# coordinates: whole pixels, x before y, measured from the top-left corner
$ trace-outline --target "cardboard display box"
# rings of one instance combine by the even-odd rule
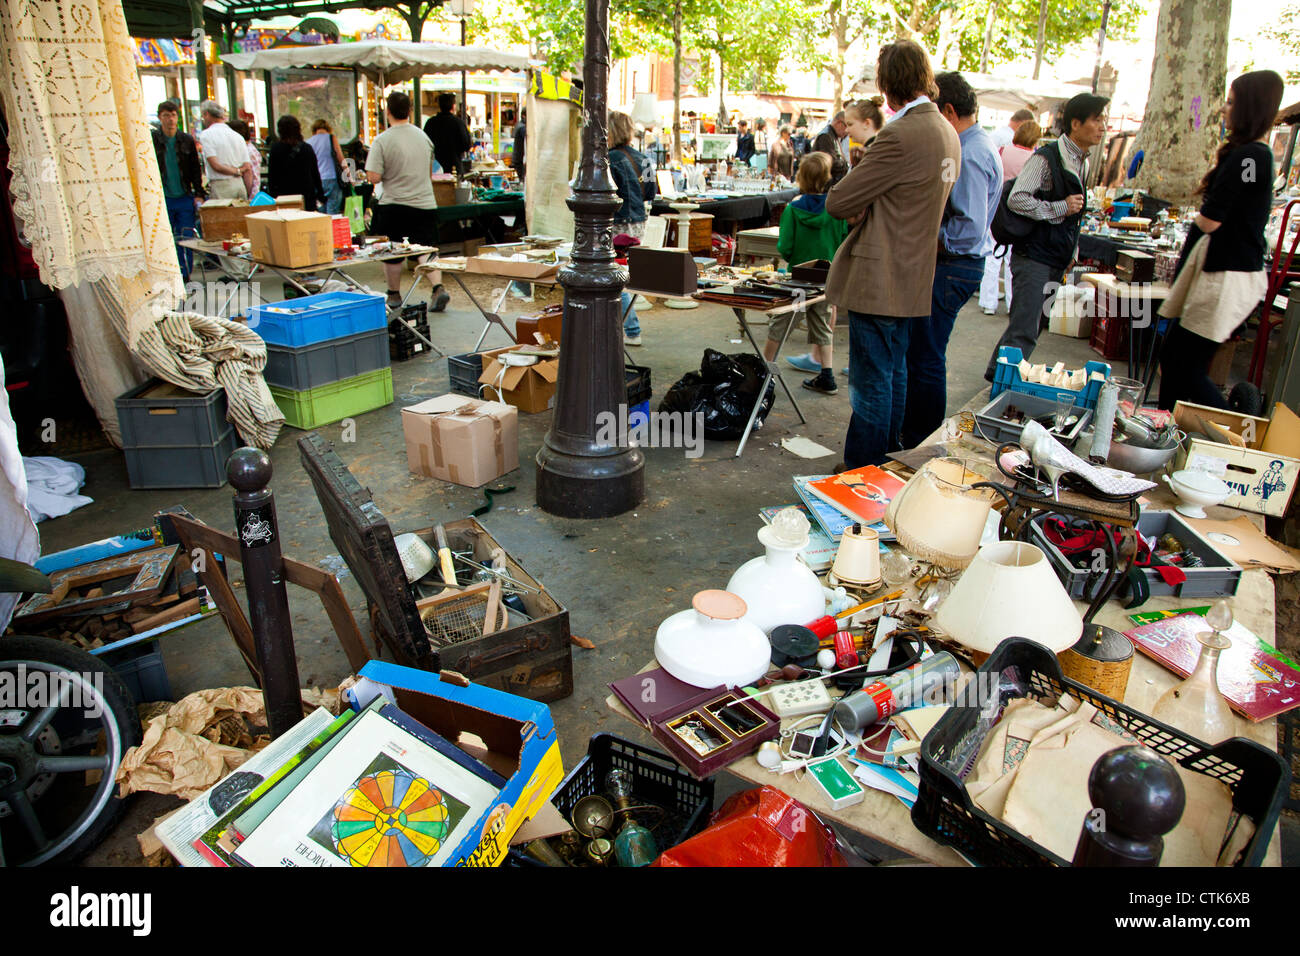
[[[448,866],[497,867],[506,857],[512,838],[525,822],[543,813],[564,775],[555,724],[546,704],[474,684],[462,687],[440,679],[440,675],[372,659],[359,675],[389,690],[401,710],[507,778],[494,804],[475,824],[447,862]]]
[[[472,273],[487,274],[521,279],[542,280],[558,274],[560,263],[524,261],[483,256],[472,256],[466,259],[466,270]]]
[[[1270,420],[1184,402],[1175,404],[1174,420],[1185,431],[1204,432],[1203,422],[1211,428],[1221,426],[1223,442],[1191,437],[1176,458],[1176,468],[1196,468],[1210,472],[1229,484],[1234,493],[1224,502],[1225,506],[1272,516],[1285,514],[1300,476],[1300,416],[1283,404],[1275,405]]]
[[[637,246],[628,249],[627,254],[630,287],[644,292],[684,296],[692,295],[698,288],[698,271],[691,253],[684,249],[654,249]]]
[[[518,413],[516,408],[503,403],[482,401],[450,393],[402,409],[402,421],[410,472],[477,488],[518,467]]]
[[[325,214],[295,210],[278,210],[268,212],[250,213],[245,220],[253,259],[283,268],[298,268],[332,262],[334,258],[333,230],[331,217]]]
[[[519,345],[482,352],[483,372],[477,381],[490,387],[482,393],[490,396],[498,394],[503,401],[526,413],[537,413],[552,407],[558,378],[558,359],[543,359],[532,365],[516,366],[506,364],[499,357],[504,354],[518,351]]]
[[[284,195],[277,198],[274,206],[265,205],[251,206],[247,202],[236,200],[208,199],[199,208],[199,217],[204,240],[211,241],[229,239],[237,235],[247,237],[246,217],[251,213],[288,209],[303,209],[303,199],[302,195]]]

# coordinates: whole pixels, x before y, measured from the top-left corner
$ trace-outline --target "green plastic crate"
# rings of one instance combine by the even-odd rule
[[[290,426],[306,430],[391,404],[394,396],[391,368],[383,368],[321,386],[300,391],[270,386],[270,391]]]

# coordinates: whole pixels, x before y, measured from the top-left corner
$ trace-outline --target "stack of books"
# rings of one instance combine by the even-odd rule
[[[383,696],[359,712],[347,711],[337,718],[321,707],[208,791],[157,826],[157,836],[181,864],[188,866],[312,866],[316,867],[437,866],[456,861],[474,848],[461,844],[476,839],[475,826],[506,783],[505,778],[403,712]]]
[[[882,543],[895,541],[896,537],[882,519],[892,498],[903,488],[904,480],[876,466],[866,466],[836,475],[807,475],[793,477],[793,487],[802,505],[772,506],[761,509],[759,513],[764,523],[770,523],[777,512],[787,507],[800,507],[811,525],[810,542],[801,554],[803,561],[815,572],[831,566],[840,540],[845,530],[857,522],[877,532]]]

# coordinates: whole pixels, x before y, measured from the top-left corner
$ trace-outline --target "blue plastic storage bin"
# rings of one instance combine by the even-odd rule
[[[1132,216],[1135,205],[1131,202],[1114,202],[1112,208],[1111,221],[1117,221],[1125,217]]]
[[[249,312],[249,327],[267,343],[282,346],[299,347],[379,329],[388,329],[384,296],[350,292],[332,292],[255,306]]]
[[[1021,379],[1018,367],[1023,358],[1021,350],[1013,347],[1001,347],[994,372],[994,382],[991,388],[991,397],[996,397],[1006,390],[1021,392],[1053,400],[1071,390],[1058,387],[1026,382]],[[1110,377],[1111,367],[1107,362],[1089,361],[1085,367],[1089,378],[1084,389],[1075,393],[1074,405],[1095,410],[1101,386],[1106,378]]]

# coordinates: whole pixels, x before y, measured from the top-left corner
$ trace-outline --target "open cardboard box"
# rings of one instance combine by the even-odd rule
[[[512,346],[480,353],[482,358],[483,371],[478,381],[489,388],[482,390],[485,397],[496,398],[516,407],[522,412],[533,413],[544,411],[552,406],[558,377],[558,358],[542,359],[533,365],[521,366],[506,365],[498,358],[503,354],[516,351],[520,346]]]
[[[1222,428],[1218,436],[1229,440],[1221,442],[1191,436],[1177,456],[1176,467],[1204,470],[1219,477],[1232,488],[1233,494],[1222,503],[1228,507],[1273,516],[1282,516],[1286,511],[1300,476],[1300,416],[1283,404],[1276,404],[1269,419],[1179,401],[1174,408],[1174,418],[1179,427],[1189,433]]]
[[[406,713],[508,779],[493,807],[478,820],[445,865],[489,867],[499,865],[506,857],[512,838],[528,820],[546,818],[550,798],[563,779],[562,761],[554,721],[546,704],[471,683],[463,687],[441,679],[439,674],[372,659],[358,675],[389,689],[397,704]],[[360,707],[370,700],[360,699]]]
[[[552,263],[528,261],[518,261],[506,258],[494,258],[480,255],[467,258],[466,265],[467,272],[509,277],[518,279],[539,280],[548,278],[558,273],[560,266],[559,262]]]

